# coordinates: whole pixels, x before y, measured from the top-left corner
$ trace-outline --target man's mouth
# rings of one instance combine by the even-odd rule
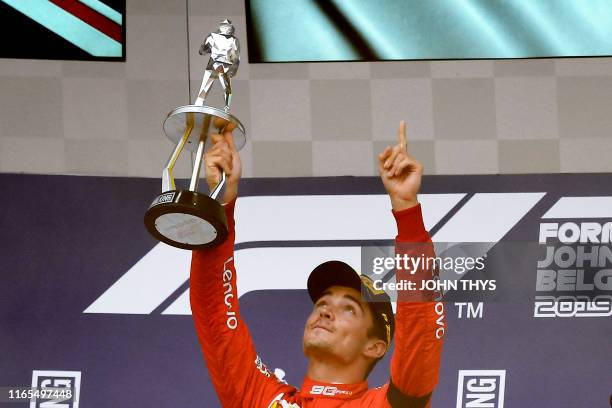
[[[326,330],[324,331],[332,332],[331,328],[328,327],[320,324],[314,324],[316,325],[312,326],[312,330],[319,329]]]

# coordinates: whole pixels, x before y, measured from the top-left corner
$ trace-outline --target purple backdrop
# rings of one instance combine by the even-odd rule
[[[33,370],[81,371],[80,407],[114,406],[209,407],[219,406],[209,380],[190,316],[172,316],[160,314],[186,290],[184,284],[149,314],[82,313],[158,243],[143,229],[143,212],[159,190],[160,180],[127,178],[20,175],[2,174],[0,184],[5,194],[0,215],[0,236],[2,283],[0,290],[0,348],[0,386],[31,386]],[[486,303],[482,318],[458,318],[458,306],[447,303],[448,329],[439,385],[433,397],[433,407],[455,407],[460,393],[464,405],[467,392],[458,388],[458,379],[481,375],[460,370],[504,370],[503,404],[507,407],[606,407],[612,388],[611,316],[533,318],[534,302]],[[504,241],[537,241],[542,216],[562,197],[612,197],[612,174],[586,174],[582,175],[451,176],[427,176],[423,184],[423,193],[468,193],[434,229],[438,230],[478,193],[546,192],[503,237]],[[299,386],[307,364],[300,350],[303,324],[311,306],[305,290],[252,291],[241,298],[241,308],[260,355],[270,368],[282,367],[289,382]],[[299,195],[384,194],[378,178],[352,177],[327,178],[245,179],[241,186],[241,196]],[[383,361],[369,378],[372,386],[388,381],[388,360]],[[500,385],[497,381],[495,407],[501,407]],[[612,221],[611,214],[597,218],[601,223]],[[290,242],[280,242],[275,245],[296,245]]]

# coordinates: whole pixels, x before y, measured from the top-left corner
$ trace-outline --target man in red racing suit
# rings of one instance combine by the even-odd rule
[[[443,303],[435,301],[431,294],[424,294],[415,301],[415,295],[399,293],[395,321],[395,347],[391,362],[390,381],[381,387],[368,389],[367,370],[359,381],[348,383],[335,380],[305,377],[300,390],[279,380],[266,367],[256,352],[248,329],[241,317],[238,303],[233,249],[235,236],[233,215],[237,191],[237,180],[240,176],[240,162],[232,140],[230,127],[224,134],[213,137],[214,147],[206,157],[208,183],[214,185],[219,174],[215,174],[215,168],[224,170],[236,183],[227,187],[224,206],[228,221],[229,237],[217,247],[193,252],[190,281],[190,301],[196,331],[211,379],[223,407],[286,408],[381,407],[429,407],[431,395],[437,383],[445,327]],[[382,180],[390,196],[397,226],[396,251],[405,243],[425,243],[427,255],[432,257],[433,251],[430,238],[423,224],[420,205],[416,200],[423,168],[407,154],[403,121],[398,132],[399,144],[388,148],[379,157],[379,168]],[[415,278],[407,272],[398,269],[397,281]]]

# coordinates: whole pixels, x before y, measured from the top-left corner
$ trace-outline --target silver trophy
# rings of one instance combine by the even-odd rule
[[[155,198],[145,214],[144,221],[149,232],[157,239],[167,244],[184,249],[198,249],[217,245],[224,241],[228,233],[227,222],[222,205],[216,200],[225,183],[226,176],[224,172],[218,185],[207,195],[197,191],[204,152],[210,146],[209,135],[223,132],[226,126],[231,123],[235,125],[233,136],[236,147],[239,151],[246,143],[245,129],[241,122],[229,112],[232,97],[231,78],[236,74],[239,64],[239,43],[230,20],[226,19],[220,23],[219,31],[211,33],[206,37],[199,50],[200,55],[210,54],[199,93],[193,105],[180,106],[170,112],[164,122],[163,127],[165,134],[176,145],[162,173],[162,193]],[[195,160],[188,190],[177,190],[172,172],[177,160],[184,149],[195,152]],[[223,109],[204,105],[204,101],[217,78],[224,92],[225,105]]]

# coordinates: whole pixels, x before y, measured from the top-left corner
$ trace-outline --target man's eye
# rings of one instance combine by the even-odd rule
[[[345,309],[347,311],[353,314],[355,314],[355,310],[354,307],[350,306],[346,306]]]

